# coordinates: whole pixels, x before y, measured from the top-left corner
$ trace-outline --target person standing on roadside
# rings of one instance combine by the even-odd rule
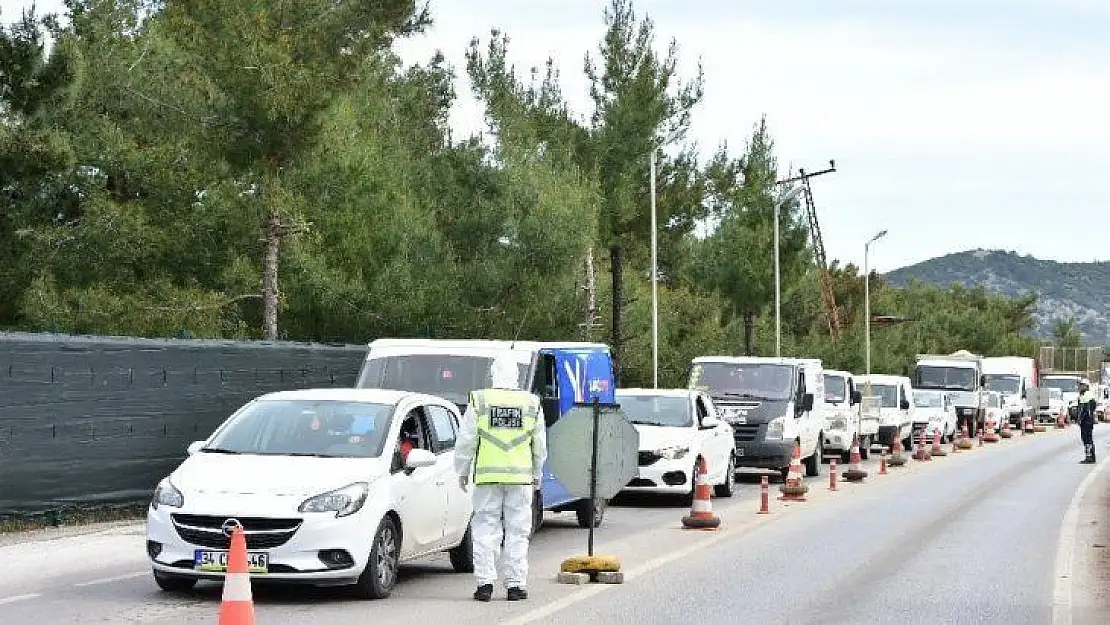
[[[1089,389],[1087,381],[1081,381],[1079,385],[1079,395],[1077,410],[1077,420],[1080,428],[1081,438],[1085,452],[1085,457],[1080,464],[1092,464],[1096,463],[1095,447],[1093,437],[1093,431],[1097,401],[1093,393]]]
[[[526,587],[528,568],[527,554],[533,519],[532,510],[534,491],[539,488],[543,466],[547,456],[545,420],[540,402],[533,394],[519,389],[519,368],[514,360],[501,355],[491,365],[491,388],[471,392],[456,444],[456,469],[461,487],[466,490],[473,473],[475,487],[473,497],[474,516],[472,522],[473,558],[477,588],[473,596],[475,600],[486,602],[491,600],[497,575],[497,562],[500,551],[508,601],[517,601],[527,599]]]

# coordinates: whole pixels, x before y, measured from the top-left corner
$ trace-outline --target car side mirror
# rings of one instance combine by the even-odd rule
[[[807,412],[812,410],[814,405],[814,395],[811,393],[807,393],[803,395],[801,403],[801,412]]]
[[[862,404],[862,393],[858,390],[853,390],[851,397],[851,405]]]
[[[900,405],[901,410],[906,410],[910,409],[910,404],[908,400],[904,399],[902,399]]]
[[[721,420],[714,416],[705,416],[701,421],[699,429],[703,430],[707,430],[714,429],[721,425]]]
[[[201,450],[204,446],[206,441],[194,441],[188,445],[187,450],[187,454],[191,456]]]
[[[405,469],[414,469],[423,467],[434,466],[437,461],[436,456],[431,452],[427,450],[415,448],[409,451],[405,463]]]

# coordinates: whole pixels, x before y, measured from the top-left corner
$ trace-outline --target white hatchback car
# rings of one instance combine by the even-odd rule
[[[708,477],[717,497],[730,497],[733,493],[735,466],[735,440],[732,426],[718,417],[716,409],[709,395],[701,391],[684,389],[616,389],[615,398],[625,415],[638,431],[640,444],[637,476],[625,488],[625,492],[640,491],[681,494],[692,500],[698,458],[705,458]]]
[[[255,399],[235,412],[206,440],[189,445],[189,457],[157,486],[147,516],[147,550],[157,585],[166,591],[190,589],[200,579],[222,580],[226,567],[230,536],[236,524],[244,529],[253,579],[326,585],[353,585],[358,597],[385,598],[396,584],[399,563],[446,550],[456,572],[473,571],[470,525],[473,499],[460,486],[453,468],[459,417],[457,405],[437,397],[409,392],[368,389],[317,389],[273,393]]]

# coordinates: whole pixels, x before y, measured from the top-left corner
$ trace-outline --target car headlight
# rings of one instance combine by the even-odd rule
[[[660,449],[654,451],[654,453],[662,458],[670,460],[677,460],[686,456],[689,451],[689,447],[672,446]]]
[[[844,418],[834,418],[829,421],[829,428],[835,430],[847,430],[847,420]]]
[[[160,482],[155,489],[151,502],[151,507],[156,510],[162,505],[174,508],[179,508],[183,507],[184,501],[184,496],[170,481],[168,477]]]
[[[335,512],[336,518],[347,516],[358,512],[367,500],[369,492],[369,485],[364,482],[357,482],[341,488],[314,496],[306,500],[299,506],[298,511],[304,513],[312,513]]]
[[[779,417],[769,422],[766,432],[766,439],[771,440],[782,440],[785,432],[785,417]]]

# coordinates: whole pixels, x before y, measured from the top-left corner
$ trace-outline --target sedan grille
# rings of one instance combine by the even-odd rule
[[[224,535],[222,527],[228,519],[235,518],[242,524],[248,549],[271,549],[282,545],[289,541],[303,523],[301,519],[287,518],[238,517],[183,514],[172,514],[172,518],[174,526],[179,536],[187,542],[194,545],[216,549],[230,549],[230,538]]]

